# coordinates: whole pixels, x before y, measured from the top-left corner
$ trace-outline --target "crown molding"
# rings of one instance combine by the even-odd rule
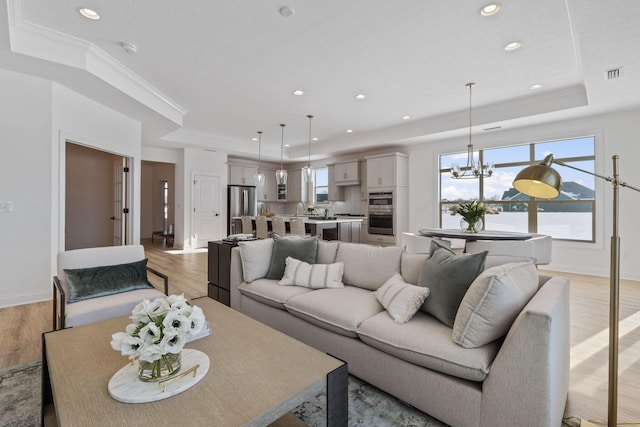
[[[23,0],[7,0],[10,46],[12,52],[83,70],[91,74],[181,127],[187,111],[155,87],[94,44],[45,27],[34,24],[24,19],[23,7]]]

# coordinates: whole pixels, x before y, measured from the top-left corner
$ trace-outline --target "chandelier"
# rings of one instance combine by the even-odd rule
[[[476,83],[467,83],[466,85],[469,89],[469,137],[468,135],[469,142],[467,148],[467,166],[461,169],[459,163],[451,163],[451,177],[454,179],[472,179],[482,177],[492,177],[494,165],[491,163],[483,165],[478,161],[475,160],[474,155],[474,148],[472,142],[472,88]]]
[[[302,168],[302,174],[304,178],[304,182],[307,183],[313,182],[314,178],[314,168],[311,166],[310,159],[311,133],[311,121],[314,116],[309,114],[307,117],[309,120],[309,128],[308,157],[308,161],[307,165]]]
[[[284,128],[287,124],[280,124],[281,128],[281,162],[280,169],[275,172],[276,177],[276,181],[278,185],[287,185],[287,178],[288,174],[286,170],[284,170],[283,165],[283,160],[284,138]]]
[[[257,170],[254,176],[255,185],[258,186],[263,186],[265,181],[265,174],[260,170],[261,154],[261,137],[263,132],[262,131],[258,131],[259,153],[259,162]]]

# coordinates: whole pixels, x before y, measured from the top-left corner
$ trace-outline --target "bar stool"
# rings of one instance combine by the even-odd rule
[[[250,216],[241,216],[242,232],[242,234],[250,234],[255,235],[254,233],[252,219]]]
[[[304,219],[304,218],[300,217],[298,218],[291,218],[289,219],[290,225],[290,234],[294,235],[305,236],[306,234]]]
[[[263,216],[257,216],[255,220],[256,222],[256,237],[260,239],[264,239],[270,237],[268,229],[268,225],[267,218]]]
[[[286,228],[285,221],[283,217],[276,216],[272,218],[272,232],[275,233],[279,234],[281,236],[285,236],[286,232]]]

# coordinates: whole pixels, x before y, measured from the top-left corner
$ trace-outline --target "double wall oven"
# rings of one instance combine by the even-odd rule
[[[393,226],[394,222],[394,208],[393,191],[382,191],[380,192],[369,192],[368,223],[368,233],[376,235],[394,235],[394,230]]]

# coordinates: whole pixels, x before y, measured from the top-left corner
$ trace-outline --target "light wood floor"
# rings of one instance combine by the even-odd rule
[[[607,413],[609,284],[607,278],[573,274],[549,272],[569,277],[571,282],[571,381],[566,415],[587,419],[607,419]],[[619,399],[618,422],[640,422],[640,328],[640,282],[621,280],[620,298]],[[27,362],[41,357],[41,333],[50,330],[52,321],[51,301],[0,309],[0,368]],[[170,293],[183,293],[188,299],[206,295],[207,252],[183,252],[164,247],[159,242],[153,243],[149,240],[144,242],[150,266],[170,275]]]

